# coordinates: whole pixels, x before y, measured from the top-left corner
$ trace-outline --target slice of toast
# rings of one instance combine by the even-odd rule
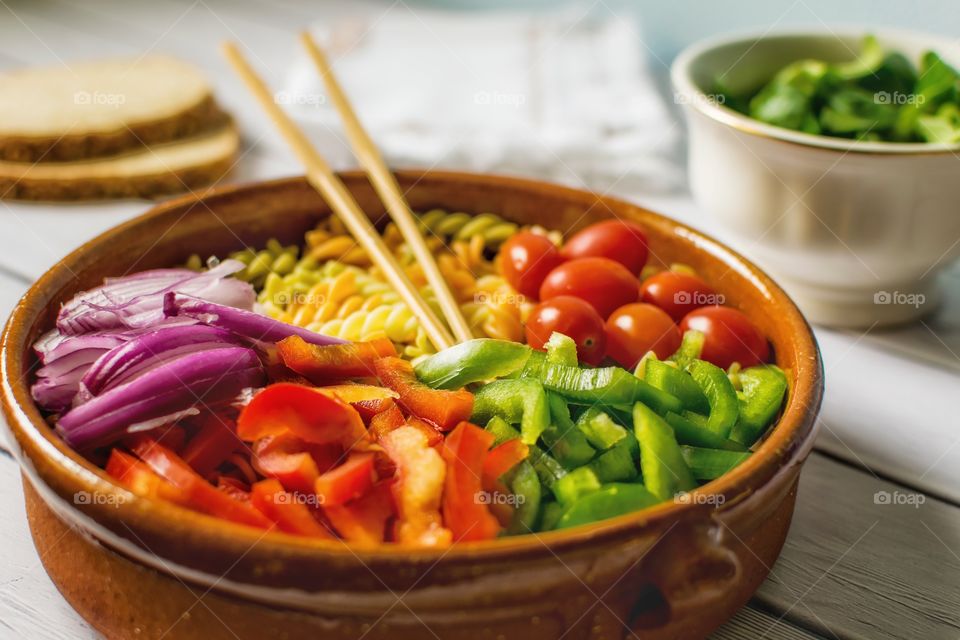
[[[239,134],[231,122],[215,131],[174,142],[147,147],[135,152],[87,161],[52,163],[27,163],[0,161],[0,198],[26,200],[64,201],[91,200],[113,198],[145,198],[185,191],[212,183],[225,174],[233,166],[239,145]]]
[[[49,161],[58,162],[81,160],[113,155],[150,145],[163,143],[222,126],[229,119],[217,105],[205,76],[195,67],[171,57],[150,56],[140,59],[119,59],[72,64],[53,68],[26,69],[0,75],[0,160],[23,162]]]

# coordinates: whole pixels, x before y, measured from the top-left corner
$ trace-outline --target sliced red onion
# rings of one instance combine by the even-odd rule
[[[233,334],[225,330],[196,324],[187,326],[164,328],[139,335],[101,355],[86,372],[81,381],[85,391],[94,396],[130,380],[146,370],[190,353],[228,346],[239,346],[239,341]]]
[[[164,297],[164,313],[169,317],[191,317],[204,324],[228,330],[240,336],[259,342],[275,343],[292,335],[297,335],[309,343],[319,345],[341,344],[348,341],[323,335],[304,328],[279,321],[257,313],[223,305],[189,295],[171,292]]]
[[[160,269],[142,272],[119,278],[107,278],[102,286],[78,294],[61,308],[57,321],[57,327],[64,335],[75,335],[108,329],[148,327],[163,319],[163,295],[169,292],[180,292],[201,297],[224,305],[251,309],[255,299],[255,292],[250,284],[227,276],[243,269],[244,265],[236,260],[226,260],[208,271],[194,272],[187,269]]]
[[[194,325],[197,321],[190,318],[166,318],[158,322],[146,327],[132,329],[124,328],[117,328],[93,332],[80,335],[65,335],[55,328],[42,335],[33,345],[34,350],[43,364],[47,364],[66,356],[74,351],[84,349],[98,349],[105,352],[130,340],[141,334],[168,327]]]
[[[208,406],[232,400],[246,387],[261,386],[265,381],[265,374],[258,356],[254,350],[246,347],[227,347],[189,354],[145,372],[128,383],[113,388],[66,413],[58,422],[58,429],[66,442],[74,448],[85,449],[109,443],[127,431],[128,427],[198,407]]]

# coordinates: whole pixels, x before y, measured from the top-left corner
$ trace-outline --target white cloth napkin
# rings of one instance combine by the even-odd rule
[[[313,34],[327,45],[336,72],[362,120],[392,166],[415,166],[531,175],[598,190],[636,188],[653,191],[672,190],[680,184],[682,173],[671,160],[680,133],[655,87],[645,63],[636,23],[608,14],[598,17],[577,9],[546,13],[487,12],[475,13],[414,9],[401,2],[382,14],[314,27]],[[355,166],[334,109],[326,102],[321,80],[304,55],[293,61],[284,90],[277,95],[336,166]]]

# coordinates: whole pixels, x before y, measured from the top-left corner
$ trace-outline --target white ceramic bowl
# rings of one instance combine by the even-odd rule
[[[733,92],[756,89],[786,64],[805,57],[841,62],[853,59],[865,33],[874,33],[887,51],[900,51],[916,64],[923,51],[932,50],[960,69],[960,43],[931,35],[881,29],[854,31],[757,33],[712,39],[685,49],[672,64],[671,74],[677,101],[684,105],[689,129],[689,169],[692,192],[700,205],[719,220],[730,240],[776,276],[813,322],[835,326],[864,327],[910,321],[934,307],[937,301],[936,274],[960,253],[960,146],[864,142],[806,134],[768,125],[734,111],[710,93],[720,75]]]

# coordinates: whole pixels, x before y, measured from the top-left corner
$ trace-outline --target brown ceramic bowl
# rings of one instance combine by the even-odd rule
[[[246,244],[257,246],[273,235],[291,244],[329,212],[321,197],[300,178],[218,189],[167,202],[81,246],[45,274],[17,305],[3,335],[3,409],[23,468],[26,505],[33,536],[46,569],[68,601],[107,638],[340,638],[547,639],[622,638],[634,631],[649,638],[704,637],[748,601],[779,554],[790,523],[800,468],[811,447],[822,390],[822,371],[816,342],[804,318],[780,288],[744,258],[692,229],[628,203],[539,182],[459,173],[406,171],[398,175],[414,209],[438,207],[475,213],[493,210],[512,220],[568,231],[612,215],[644,224],[657,260],[689,263],[731,301],[752,317],[771,340],[778,364],[789,373],[790,391],[784,415],[753,457],[731,472],[677,501],[580,528],[451,547],[442,551],[388,546],[373,550],[258,531],[131,494],[62,443],[46,423],[28,393],[34,361],[29,345],[53,323],[60,302],[112,275],[181,263],[191,253],[223,255]],[[364,176],[350,172],[343,177],[365,211],[380,219],[383,208]]]

